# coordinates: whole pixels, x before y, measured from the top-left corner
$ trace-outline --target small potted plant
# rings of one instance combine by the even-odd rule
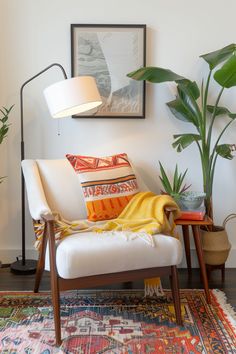
[[[179,204],[181,195],[191,186],[189,185],[183,184],[187,172],[187,168],[183,173],[179,173],[178,167],[176,163],[173,179],[173,182],[171,182],[166,173],[163,166],[159,160],[160,171],[160,175],[159,177],[162,183],[163,189],[165,190],[160,192],[168,194],[177,202],[175,203]]]

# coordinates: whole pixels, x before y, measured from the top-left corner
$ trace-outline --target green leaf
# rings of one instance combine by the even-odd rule
[[[160,179],[166,192],[170,194],[172,192],[172,188],[167,176],[163,167],[160,161],[159,160],[160,172],[161,172],[161,176],[159,176]]]
[[[7,112],[2,109],[0,109],[0,111],[3,115],[4,117],[7,116]],[[4,107],[4,109],[5,109],[5,108]]]
[[[7,115],[5,116],[1,119],[0,119],[2,123],[6,123],[8,119],[8,116]]]
[[[173,185],[173,190],[176,191],[177,190],[178,182],[178,167],[176,163],[176,165],[174,174]]]
[[[136,80],[143,81],[145,80],[154,83],[161,83],[165,82],[172,81],[178,82],[182,80],[188,80],[183,77],[175,73],[170,70],[158,67],[143,67],[130,73],[126,75],[131,78]]]
[[[0,177],[0,182],[1,184],[6,177],[5,175],[4,177]]]
[[[182,184],[184,180],[185,176],[187,172],[187,168],[183,174],[178,172],[178,167],[177,163],[175,168],[172,186],[165,172],[163,167],[159,161],[161,176],[159,176],[165,191],[170,195],[175,198],[176,198],[183,192],[189,188],[191,186],[186,186],[186,183],[182,188]]]
[[[178,189],[180,190],[180,189],[185,177],[188,170],[187,168],[183,174],[180,174],[179,179]]]
[[[233,43],[219,50],[214,51],[200,56],[202,58],[208,63],[211,70],[212,70],[218,65],[228,59],[231,55],[235,53],[236,49],[236,44]]]
[[[187,86],[180,83],[177,87],[178,93],[180,98],[184,104],[185,108],[190,112],[191,112],[192,121],[194,125],[198,128],[200,126],[201,122],[201,113],[197,103],[193,95],[192,94],[192,90],[189,90]]]
[[[8,116],[9,114],[13,108],[14,106],[13,104],[12,107],[11,105],[9,109],[8,109],[4,107],[4,108],[7,112]]]
[[[172,144],[173,148],[176,148],[178,153],[179,152],[180,152],[194,142],[197,141],[201,140],[201,136],[197,134],[177,134],[179,135],[174,135],[174,139],[176,139],[176,141]]]
[[[218,83],[220,85],[223,87],[228,88],[235,86],[236,86],[236,56],[234,55],[232,55],[219,70],[216,71],[214,75],[214,78]]]
[[[216,150],[217,154],[226,159],[232,160],[234,156],[232,155],[232,151],[231,144],[221,144],[216,147]]]
[[[179,97],[174,100],[167,103],[167,105],[171,111],[172,113],[177,119],[194,124],[195,126],[197,123],[197,119],[180,98]]]
[[[236,113],[231,113],[227,108],[223,107],[217,107],[215,115],[217,116],[222,115],[228,115],[230,118],[235,119],[236,117]],[[213,113],[214,112],[215,106],[211,105],[207,105],[207,109],[209,113]]]
[[[167,103],[167,105],[176,118],[183,121],[189,122],[193,124],[198,127],[199,125],[199,117],[197,116],[201,115],[197,104],[195,100],[200,96],[200,92],[196,82],[191,82],[187,80],[182,80],[178,85],[179,97],[176,98],[176,100],[171,101]],[[190,107],[187,98],[188,97],[191,102],[191,106]],[[193,105],[196,109],[193,111],[192,107]]]
[[[186,80],[182,80],[178,83],[182,85],[180,86],[185,86],[186,89],[192,97],[196,100],[200,97],[200,91],[196,82],[195,81],[193,82],[189,80],[185,79]]]

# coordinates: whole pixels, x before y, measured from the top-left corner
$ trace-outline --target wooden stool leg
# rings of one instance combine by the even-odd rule
[[[205,291],[207,303],[210,304],[211,302],[209,289],[207,276],[205,264],[203,256],[203,252],[200,237],[200,233],[199,226],[197,225],[192,225],[193,233],[198,260],[201,272],[202,279]]]
[[[191,262],[190,244],[189,235],[189,229],[188,225],[182,225],[183,239],[184,239],[185,251],[187,265],[188,273],[188,277],[190,278],[192,273]]]
[[[209,283],[211,276],[211,267],[209,265],[205,265],[207,274],[208,282]]]
[[[222,281],[223,282],[225,282],[225,264],[223,264],[221,269]]]
[[[176,321],[178,325],[182,326],[181,307],[180,298],[179,287],[178,278],[177,267],[175,266],[171,266],[171,277],[170,275],[171,284],[172,294],[174,305],[176,317]]]

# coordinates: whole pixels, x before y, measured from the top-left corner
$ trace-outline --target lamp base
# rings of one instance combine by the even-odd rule
[[[10,268],[12,273],[19,275],[26,275],[33,274],[36,272],[37,264],[37,260],[33,260],[31,259],[29,260],[25,260],[25,262],[24,266],[22,260],[17,260],[16,262],[12,263]]]

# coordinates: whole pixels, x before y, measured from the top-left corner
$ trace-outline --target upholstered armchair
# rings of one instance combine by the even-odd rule
[[[70,220],[86,219],[86,211],[80,184],[76,175],[67,159],[59,160],[23,160],[22,167],[27,191],[29,210],[33,220],[43,222],[45,226],[40,250],[35,282],[34,292],[38,292],[42,275],[44,270],[50,271],[51,277],[51,287],[56,339],[56,344],[61,345],[60,300],[60,291],[64,290],[88,288],[114,283],[125,282],[154,277],[168,275],[170,278],[177,323],[181,325],[181,319],[180,300],[176,265],[180,263],[182,256],[182,249],[180,241],[173,237],[160,234],[154,235],[155,247],[151,246],[138,237],[131,240],[126,240],[117,233],[111,237],[109,233],[83,232],[71,235],[55,243],[54,224],[54,211],[59,212],[65,219]],[[140,177],[136,175],[140,190],[145,190],[146,187]]]

